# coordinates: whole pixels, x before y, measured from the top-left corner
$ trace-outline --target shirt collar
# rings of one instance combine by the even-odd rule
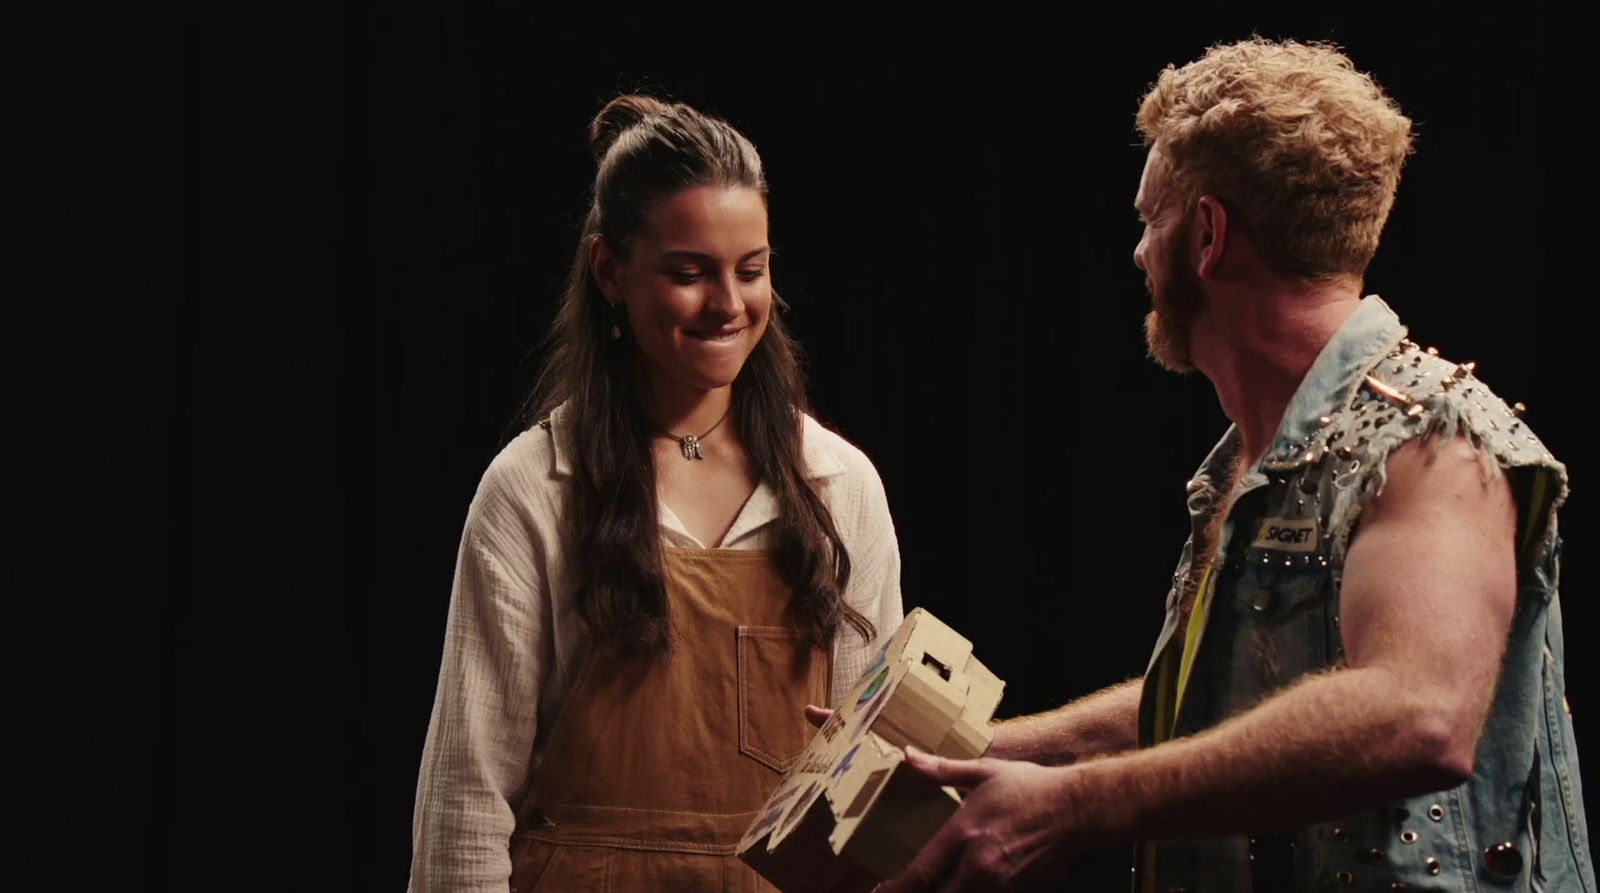
[[[1308,446],[1323,424],[1321,419],[1347,407],[1365,374],[1405,338],[1408,331],[1391,308],[1375,294],[1364,298],[1320,352],[1287,405],[1275,439],[1263,457],[1259,468],[1272,471],[1290,470],[1304,464]]]
[[[806,480],[820,480],[843,474],[847,469],[831,447],[829,433],[810,414],[803,414],[802,419],[802,462]],[[554,459],[553,466],[556,475],[570,477],[574,470],[572,455],[573,447],[570,441],[570,416],[569,403],[563,402],[550,413],[549,422]]]

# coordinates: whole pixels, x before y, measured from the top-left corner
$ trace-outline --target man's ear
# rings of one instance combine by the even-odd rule
[[[1229,229],[1229,219],[1226,206],[1212,195],[1203,195],[1197,200],[1195,235],[1197,254],[1199,261],[1197,274],[1203,278],[1214,278],[1217,274],[1217,268],[1222,262],[1228,245]]]

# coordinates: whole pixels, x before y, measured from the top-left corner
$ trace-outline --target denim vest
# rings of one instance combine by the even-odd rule
[[[1520,419],[1473,374],[1472,364],[1456,365],[1416,346],[1390,308],[1375,296],[1366,298],[1320,353],[1286,409],[1276,440],[1261,461],[1241,475],[1192,636],[1177,628],[1197,544],[1225,495],[1217,492],[1241,446],[1237,428],[1228,431],[1188,485],[1193,533],[1180,560],[1141,704],[1142,746],[1212,727],[1302,677],[1341,663],[1340,592],[1346,548],[1363,500],[1382,487],[1388,452],[1414,437],[1471,435],[1511,482],[1518,506],[1517,604],[1500,678],[1470,780],[1452,789],[1382,804],[1271,839],[1224,838],[1141,847],[1135,891],[1202,893],[1305,891],[1596,891],[1571,720],[1565,706],[1556,511],[1566,495],[1566,472]],[[1187,638],[1193,655],[1180,703],[1171,691]],[[1266,890],[1263,864],[1276,861],[1287,886]]]

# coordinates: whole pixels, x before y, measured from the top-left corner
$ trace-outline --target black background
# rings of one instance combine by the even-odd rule
[[[1585,742],[1593,566],[1584,547],[1597,525],[1586,487],[1590,179],[1574,130],[1583,84],[1557,73],[1578,49],[1571,25],[1534,3],[1510,13],[1418,12],[1412,16],[1101,9],[1076,21],[955,11],[896,22],[774,10],[585,14],[511,3],[471,9],[328,6],[290,11],[64,13],[12,35],[28,53],[19,91],[18,286],[7,303],[29,457],[14,470],[30,497],[12,515],[26,638],[24,776],[29,889],[167,889],[260,883],[279,889],[403,889],[413,793],[436,676],[457,537],[479,475],[514,427],[571,253],[591,171],[584,125],[615,92],[646,87],[727,117],[759,146],[770,176],[775,279],[810,355],[817,413],[878,463],[900,536],[906,609],[923,605],[964,632],[1007,685],[1003,715],[1042,710],[1143,671],[1186,524],[1181,487],[1226,424],[1206,381],[1163,373],[1143,357],[1143,283],[1130,258],[1140,230],[1130,206],[1144,157],[1131,123],[1139,96],[1163,65],[1191,60],[1209,43],[1250,35],[1338,40],[1417,121],[1418,144],[1367,285],[1397,308],[1419,342],[1471,360],[1574,470],[1564,585],[1572,707]],[[1125,889],[1127,852],[1088,853],[1067,889]]]

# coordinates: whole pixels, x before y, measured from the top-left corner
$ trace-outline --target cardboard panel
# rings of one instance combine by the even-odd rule
[[[783,778],[738,846],[738,856],[784,893],[862,893],[903,869],[961,803],[956,791],[938,786],[904,764],[904,747],[912,744],[926,751],[956,758],[980,757],[994,737],[990,724],[1005,684],[975,658],[971,643],[921,608],[912,611]]]

